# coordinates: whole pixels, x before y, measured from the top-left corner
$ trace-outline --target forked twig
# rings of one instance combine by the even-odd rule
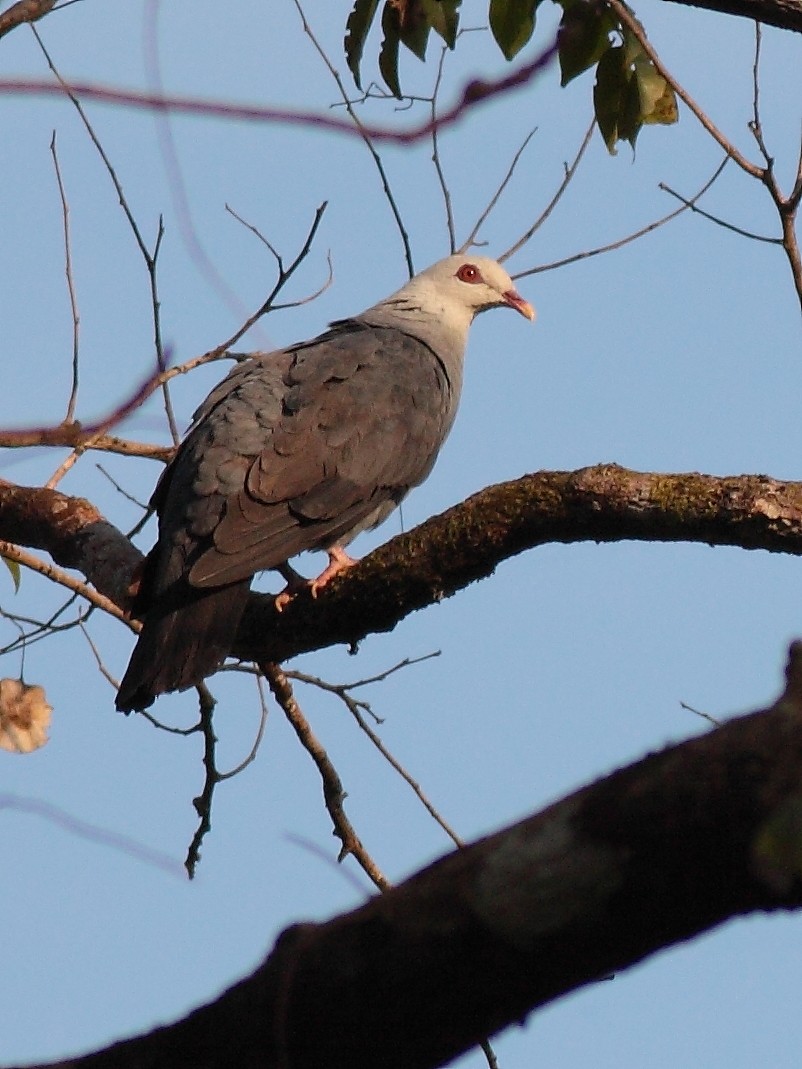
[[[537,130],[536,126],[526,136],[513,157],[505,175],[485,208],[480,215],[470,233],[460,247],[463,252],[475,244],[478,233],[496,206],[513,176],[520,160],[526,148]]]
[[[595,124],[595,118],[590,124],[585,134],[581,144],[572,162],[565,166],[563,179],[554,195],[538,217],[523,235],[507,250],[498,259],[502,263],[512,256],[527,244],[538,230],[549,217],[565,193],[577,170],[587,148],[590,143]]]
[[[380,177],[384,194],[392,214],[403,245],[407,267],[410,277],[415,275],[410,241],[396,201],[382,160],[374,145],[371,136],[357,115],[347,93],[341,77],[317,39],[307,19],[300,0],[292,0],[302,21],[302,27],[336,84],[349,116],[369,152]]]
[[[196,689],[199,701],[199,722],[193,730],[198,730],[202,733],[204,741],[203,763],[205,772],[203,789],[200,794],[192,801],[200,820],[189,846],[184,864],[189,878],[193,879],[201,857],[200,850],[204,837],[211,828],[211,814],[215,788],[220,779],[216,764],[216,737],[213,726],[213,714],[216,702],[206,683],[201,683]]]
[[[78,98],[56,67],[36,28],[31,26],[33,33],[51,71],[75,108],[105,167],[117,195],[120,205],[145,263],[150,285],[154,340],[157,362],[162,373],[167,369],[167,359],[161,336],[160,305],[157,281],[157,261],[164,232],[163,221],[160,216],[153,252],[148,249],[128,202],[116,171],[104,149]],[[166,379],[160,383],[169,430],[174,444],[178,444],[180,438]]]
[[[516,279],[555,269],[598,255],[619,249],[650,233],[674,219],[692,207],[712,186],[722,173],[730,157],[725,156],[711,177],[692,198],[673,211],[617,241],[572,255],[568,257],[516,273],[513,277]]]
[[[321,743],[313,731],[294,696],[290,682],[280,665],[273,663],[259,664],[270,689],[301,743],[315,763],[322,780],[324,801],[334,827],[334,833],[342,843],[338,858],[341,862],[350,853],[378,889],[384,891],[389,887],[389,883],[372,858],[365,849],[344,810],[343,804],[345,793],[340,777]]]

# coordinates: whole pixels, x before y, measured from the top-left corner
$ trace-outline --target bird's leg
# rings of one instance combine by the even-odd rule
[[[281,612],[301,590],[305,589],[310,585],[310,581],[306,579],[287,562],[275,568],[284,579],[287,586],[275,597],[274,602],[277,611]]]
[[[274,598],[274,604],[278,612],[282,612],[298,593],[309,588],[313,597],[338,574],[356,565],[358,561],[353,558],[339,545],[335,545],[328,550],[329,564],[318,577],[312,580],[306,579],[287,563],[276,566],[275,570],[285,579],[286,587]]]
[[[353,558],[339,545],[334,545],[328,550],[329,564],[317,578],[311,581],[310,586],[312,596],[316,597],[319,591],[332,579],[342,572],[356,565],[358,561]]]

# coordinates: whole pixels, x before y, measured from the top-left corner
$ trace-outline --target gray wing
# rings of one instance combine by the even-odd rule
[[[410,489],[426,477],[452,422],[456,400],[441,362],[426,345],[397,329],[367,327],[354,320],[303,346],[257,358],[235,368],[200,408],[197,422],[176,460],[167,486],[157,489],[161,536],[178,547],[192,587],[209,587],[235,582],[276,566],[304,550],[330,546],[383,519]]]

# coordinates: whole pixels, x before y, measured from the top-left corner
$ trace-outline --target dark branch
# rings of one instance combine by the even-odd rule
[[[670,1],[719,13],[740,16],[782,29],[798,32],[802,32],[802,7],[797,0],[670,0]]]
[[[666,475],[637,473],[611,464],[570,472],[540,472],[488,488],[411,531],[389,541],[320,593],[316,600],[302,594],[280,614],[273,610],[272,598],[253,595],[233,652],[246,660],[279,660],[338,643],[354,644],[370,633],[392,630],[407,614],[448,597],[475,580],[489,577],[500,562],[523,551],[554,542],[683,541],[802,554],[802,484],[776,481],[762,476],[717,477],[697,474]]]
[[[684,541],[802,555],[802,483],[778,481],[764,476],[717,477],[695,473],[666,475],[639,473],[613,465],[602,465],[573,472],[540,472],[488,488],[411,531],[389,541],[328,586],[315,599],[301,593],[279,614],[270,595],[252,595],[232,653],[243,660],[280,662],[298,654],[340,643],[353,644],[370,634],[390,630],[408,614],[450,596],[473,581],[490,576],[499,563],[526,550],[554,542]],[[19,487],[0,481],[0,539],[47,551],[59,565],[79,569],[102,593],[125,606],[127,585],[142,554],[88,502],[50,490]]]
[[[427,1069],[442,1064],[551,1001],[739,915],[802,906],[802,870],[797,849],[802,758],[802,645],[792,646],[788,688],[773,708],[735,719],[707,735],[651,755],[511,827],[448,856],[351,913],[322,924],[301,924],[283,933],[267,960],[248,978],[179,1023],[88,1056],[60,1063],[61,1069],[172,1069],[179,1066],[326,1069]]]

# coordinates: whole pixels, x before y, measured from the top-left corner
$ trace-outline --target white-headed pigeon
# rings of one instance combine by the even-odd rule
[[[158,694],[194,686],[216,670],[230,651],[255,572],[274,568],[290,580],[289,560],[304,550],[323,549],[329,553],[329,565],[313,584],[313,592],[352,562],[342,547],[362,531],[379,524],[430,471],[453,422],[459,400],[468,327],[479,312],[505,305],[533,320],[534,309],[519,295],[506,271],[492,259],[461,254],[448,257],[417,275],[397,292],[356,317],[337,321],[321,336],[276,352],[252,354],[236,365],[200,406],[185,440],[158,483],[151,502],[159,517],[159,540],[147,558],[132,611],[143,619],[143,628],[117,695],[118,710],[147,708]]]

